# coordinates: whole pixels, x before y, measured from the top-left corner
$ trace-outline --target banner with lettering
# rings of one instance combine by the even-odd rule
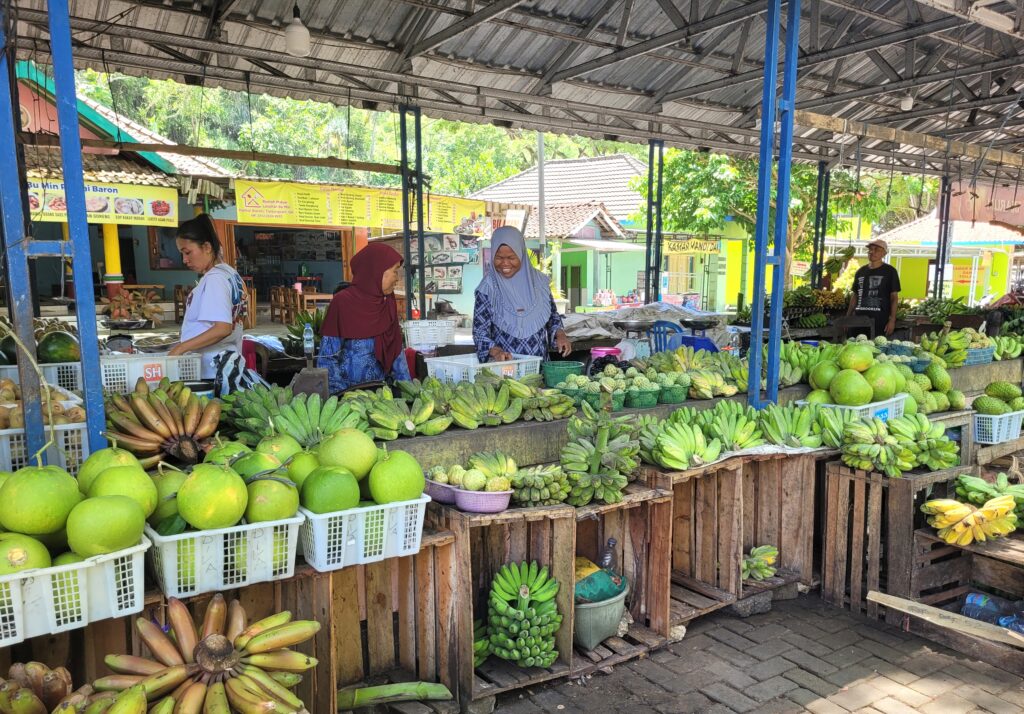
[[[176,189],[163,187],[85,182],[87,222],[98,224],[168,226],[175,227],[179,224],[178,207],[178,193]],[[29,179],[28,184],[28,197],[32,220],[39,222],[67,222],[67,210],[64,184],[62,180]]]

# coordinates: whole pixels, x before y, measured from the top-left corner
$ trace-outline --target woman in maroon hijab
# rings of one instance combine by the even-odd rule
[[[403,337],[398,318],[394,290],[399,278],[403,260],[398,252],[385,244],[373,243],[356,253],[351,262],[353,275],[351,284],[334,296],[327,311],[321,330],[321,347],[317,362],[319,366],[328,370],[330,392],[336,393],[355,385],[388,379],[409,380],[410,376],[403,348]]]

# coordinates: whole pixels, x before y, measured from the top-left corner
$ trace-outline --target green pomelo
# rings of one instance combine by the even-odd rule
[[[290,436],[285,434],[277,434],[279,435],[270,436],[263,438],[256,446],[255,451],[273,456],[283,463],[296,454],[302,452],[302,446],[297,440]]]
[[[90,497],[121,495],[129,497],[137,501],[147,517],[154,512],[158,504],[158,490],[152,479],[141,467],[133,466],[120,466],[105,470],[96,477],[92,483],[88,493]]]
[[[9,534],[0,540],[0,575],[7,575],[21,571],[38,568],[51,567],[51,557],[46,547],[36,539],[26,535],[18,534]]]
[[[894,365],[889,364],[889,366],[894,376],[895,382],[895,395],[906,391],[907,380],[903,373]]]
[[[298,488],[301,488],[306,477],[314,470],[320,466],[320,462],[316,454],[311,452],[300,452],[292,457],[286,469],[288,478],[294,482]]]
[[[826,360],[816,364],[811,368],[809,376],[809,383],[812,388],[816,390],[827,390],[832,380],[839,372],[840,368],[836,362],[831,360]]]
[[[258,478],[247,485],[248,498],[245,513],[245,518],[248,523],[252,523],[281,520],[293,517],[296,513],[299,505],[299,492],[295,485],[286,479],[268,478]]]
[[[204,463],[210,463],[228,465],[235,457],[246,454],[251,453],[252,449],[240,442],[232,441],[229,441],[220,443],[207,452],[204,458]]]
[[[83,501],[74,508],[68,518],[68,544],[73,552],[86,558],[113,552],[134,546],[140,542],[145,522],[145,514],[136,500],[119,494],[89,498]]]
[[[863,375],[865,379],[871,387],[873,392],[871,401],[877,402],[887,400],[892,398],[896,391],[896,386],[895,371],[890,365],[883,363],[877,363],[866,371]]]
[[[362,480],[368,475],[377,461],[378,456],[377,449],[372,439],[361,430],[345,427],[322,441],[318,447],[317,452],[320,464],[324,466],[338,466],[348,469],[357,479]]]
[[[226,466],[213,464],[197,465],[178,490],[177,504],[179,513],[186,522],[197,530],[207,530],[231,527],[237,524],[245,512],[248,498],[247,489],[244,481],[240,475]]]
[[[8,478],[13,475],[14,472],[8,471],[0,471],[0,489]]]
[[[873,395],[873,389],[861,373],[852,369],[843,369],[832,381],[829,391],[835,404],[847,406],[862,406],[871,402]]]
[[[68,565],[83,562],[85,558],[73,552],[65,552],[53,559],[52,565],[57,566]]]
[[[157,506],[148,519],[149,524],[155,528],[162,522],[178,514],[178,509],[176,495],[181,486],[189,476],[185,472],[171,470],[156,474],[152,478],[157,490]]]
[[[864,372],[871,367],[875,360],[870,345],[850,342],[846,344],[840,352],[836,360],[838,365],[841,370],[854,370],[858,372]]]
[[[814,389],[809,393],[805,399],[809,404],[830,404],[832,399],[830,393],[824,389]]]
[[[348,470],[341,467],[332,466],[318,468],[309,474],[303,482],[301,496],[303,507],[317,514],[330,513],[346,510],[357,506],[360,500],[359,485],[354,475]]]
[[[18,471],[6,480],[0,490],[0,523],[6,530],[29,535],[40,535],[54,533],[64,528],[69,514],[82,498],[77,481],[66,472],[54,466],[40,467],[27,467]]]
[[[376,504],[384,504],[415,499],[421,496],[426,483],[422,468],[413,456],[407,452],[397,450],[388,452],[386,456],[373,467],[369,475],[370,491]]]
[[[244,478],[250,477],[259,473],[270,472],[280,468],[281,462],[278,458],[272,455],[259,452],[252,452],[242,457],[233,463],[231,468],[235,473]]]
[[[100,473],[112,468],[126,466],[133,466],[142,469],[138,459],[129,451],[113,447],[109,447],[92,453],[81,465],[77,474],[79,490],[84,494],[88,494],[92,483]]]

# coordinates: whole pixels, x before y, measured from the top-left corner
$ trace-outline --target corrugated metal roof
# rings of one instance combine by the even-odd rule
[[[348,0],[332,3],[299,2],[305,22],[313,31],[314,46],[310,59],[295,59],[284,53],[283,26],[290,19],[293,0],[76,0],[72,5],[78,64],[221,86],[391,109],[401,102],[418,102],[427,115],[638,141],[661,137],[672,144],[756,152],[755,123],[760,102],[765,30],[761,0],[632,0],[626,27],[622,28],[624,3],[601,0],[528,0],[447,40],[418,47],[424,39],[468,17],[464,0]],[[820,0],[804,3],[800,42],[803,65],[798,88],[798,104],[830,95],[839,97],[817,111],[925,132],[988,126],[969,138],[1016,141],[1022,125],[999,126],[1024,80],[1018,67],[982,72],[979,64],[1001,58],[1014,63],[1024,48],[1024,41],[969,22],[950,21],[946,30],[924,32],[916,29],[952,16],[905,0]],[[20,0],[20,54],[46,61],[45,0]],[[798,128],[796,155],[802,161],[848,153],[857,138]],[[544,87],[543,75],[572,68],[678,30],[680,40],[624,60],[591,67]],[[907,171],[918,169],[920,149],[866,142],[866,167],[896,160]],[[917,86],[913,111],[899,110],[903,91],[883,91],[910,71],[928,76],[957,69],[958,77]],[[913,35],[912,39],[890,40],[867,52],[847,48],[894,33]],[[711,82],[721,86],[689,96],[673,96]],[[809,64],[824,51],[847,55]],[[1002,0],[988,7],[1008,14],[1011,4]],[[941,168],[941,151],[934,151],[930,169]],[[849,92],[877,91],[870,96],[843,98]],[[468,6],[479,12],[491,4],[479,0]]]
[[[568,160],[546,161],[544,165],[545,203],[549,205],[585,205],[602,204],[617,221],[628,222],[630,216],[638,211],[643,200],[641,194],[629,188],[630,181],[639,176],[647,177],[647,166],[633,157],[624,154]],[[537,166],[474,193],[472,198],[516,204],[526,203],[537,204],[539,200]],[[549,226],[548,231],[554,233]]]

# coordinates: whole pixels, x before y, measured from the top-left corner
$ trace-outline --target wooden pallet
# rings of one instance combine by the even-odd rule
[[[797,573],[791,571],[779,570],[775,576],[761,581],[753,580],[747,580],[743,581],[741,593],[739,599],[742,600],[762,593],[776,590],[782,587],[796,583],[801,581],[801,576]]]
[[[736,602],[736,596],[732,593],[724,591],[689,577],[677,572],[673,572],[672,577],[670,613],[672,627],[684,624]]]
[[[980,465],[986,465],[994,462],[1002,458],[1024,451],[1024,435],[1018,438],[1004,443],[988,445],[984,444],[978,444],[976,451],[976,462]]]
[[[576,553],[598,563],[609,537],[617,541],[613,570],[624,575],[629,583],[629,608],[634,621],[666,638],[670,630],[669,600],[671,539],[657,535],[668,533],[671,527],[672,493],[656,489],[651,489],[637,482],[625,488],[622,502],[615,504],[597,504],[576,509]]]
[[[442,524],[454,534],[456,558],[455,590],[457,603],[452,641],[457,655],[457,696],[462,703],[494,696],[503,692],[567,676],[571,669],[576,508],[562,505],[509,510],[495,514],[464,513],[453,508],[431,504],[427,519],[432,523]],[[473,655],[474,615],[479,619],[486,618],[486,600],[494,575],[505,563],[534,560],[549,567],[552,576],[562,584],[555,599],[563,621],[554,639],[559,658],[551,668],[522,669],[493,656],[475,672]]]
[[[886,615],[877,603],[866,601],[867,592],[874,590],[904,598],[911,597],[910,580],[907,575],[912,569],[914,529],[924,524],[924,517],[918,509],[924,498],[954,497],[956,478],[962,474],[975,472],[978,467],[960,467],[931,473],[905,474],[903,478],[890,479],[880,474],[851,469],[838,462],[828,464],[826,476],[826,529],[823,550],[822,596],[826,602],[877,618],[886,617],[893,625],[901,619],[896,613]]]
[[[945,544],[931,527],[915,531],[913,565],[911,577],[911,599],[921,603],[959,613],[965,594],[972,592],[987,592],[1016,600],[1024,595],[1024,535],[1016,533],[1000,540],[961,547]],[[902,614],[903,622],[911,631],[950,647],[972,658],[984,661],[1018,675],[1024,675],[1024,652],[1018,647],[946,628]]]
[[[584,676],[599,671],[608,671],[612,667],[621,663],[646,656],[649,652],[666,644],[666,638],[643,626],[633,623],[622,637],[616,636],[608,638],[592,650],[585,650],[577,646],[575,650],[571,675],[575,677]]]

